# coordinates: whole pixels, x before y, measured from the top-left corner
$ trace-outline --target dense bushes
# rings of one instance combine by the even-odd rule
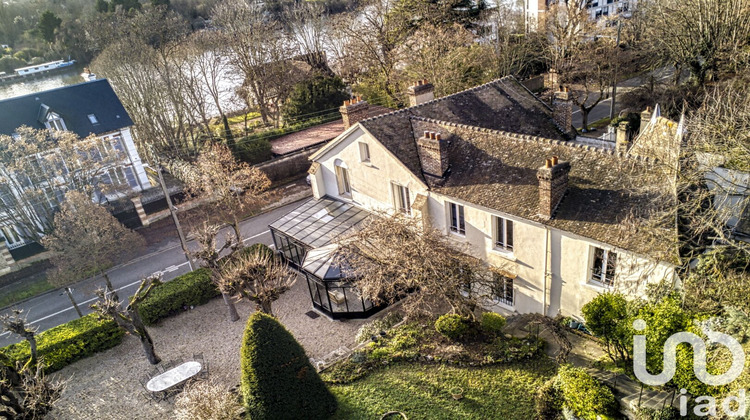
[[[486,333],[491,335],[495,335],[500,334],[502,330],[506,324],[506,319],[501,315],[494,312],[486,312],[482,314],[481,323],[481,327],[482,331]]]
[[[355,338],[355,342],[362,343],[368,340],[373,336],[375,336],[384,331],[388,330],[403,319],[403,317],[398,311],[392,311],[383,317],[372,321],[361,326],[357,332]]]
[[[560,367],[557,379],[559,389],[563,396],[564,406],[571,410],[575,415],[585,420],[592,420],[612,418],[619,418],[619,406],[611,389],[587,373],[583,369],[565,365]]]
[[[535,402],[536,420],[556,420],[562,418],[563,400],[563,396],[554,378],[545,383],[537,392]]]
[[[201,305],[221,294],[211,281],[209,271],[206,267],[195,271],[180,276],[170,281],[161,284],[154,288],[148,297],[139,305],[139,312],[145,324],[151,325],[162,319],[180,312],[186,307]]]
[[[270,160],[272,156],[270,140],[269,138],[261,138],[258,136],[249,136],[247,137],[238,139],[235,144],[231,147],[234,154],[237,159],[252,165]]]
[[[282,114],[285,121],[288,122],[303,120],[312,116],[317,116],[325,114],[337,113],[339,107],[343,101],[349,99],[350,96],[341,78],[337,76],[330,77],[322,75],[319,75],[296,84],[293,88],[291,93],[286,103],[282,109]]]
[[[241,351],[241,389],[249,417],[255,420],[274,419],[326,419],[336,410],[336,399],[329,391],[309,361],[303,349],[290,333],[274,318],[263,313],[257,312],[249,318],[245,331]]]
[[[49,372],[57,371],[76,361],[101,351],[114,347],[122,341],[124,331],[118,327],[113,320],[99,320],[96,314],[91,314],[47,330],[37,335],[38,355],[44,362],[47,367],[44,371]],[[28,342],[25,341],[0,349],[12,362],[19,361],[25,364],[31,356]]]
[[[469,318],[456,314],[446,314],[439,317],[435,323],[435,329],[444,336],[452,340],[459,340],[465,336],[469,331],[471,325]]]

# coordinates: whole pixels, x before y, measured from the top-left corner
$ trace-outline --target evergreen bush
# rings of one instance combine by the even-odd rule
[[[254,420],[276,419],[327,419],[336,409],[336,399],[329,391],[308,359],[302,347],[286,329],[274,318],[264,313],[256,312],[249,319],[245,330],[241,351],[241,391],[250,418]]]
[[[202,305],[221,294],[210,278],[210,271],[206,268],[202,268],[183,275],[172,280],[156,286],[145,300],[139,305],[139,313],[145,325],[152,325],[160,320],[183,311],[185,307]]]
[[[563,364],[558,373],[559,388],[562,393],[565,407],[569,408],[576,416],[584,420],[592,420],[614,418],[620,418],[619,411],[619,405],[611,389],[602,383],[582,369]]]
[[[456,314],[444,314],[438,318],[438,319],[435,323],[435,327],[438,332],[447,338],[454,340],[459,340],[465,336],[469,332],[470,326],[470,320],[463,316]]]
[[[481,323],[481,330],[487,334],[494,335],[500,334],[502,330],[506,324],[506,319],[501,315],[494,312],[486,312],[482,314]]]

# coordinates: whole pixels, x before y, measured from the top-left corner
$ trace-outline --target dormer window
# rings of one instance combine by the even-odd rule
[[[62,118],[57,114],[53,112],[50,112],[47,118],[46,124],[45,124],[48,129],[58,131],[65,131],[66,127],[64,122]]]
[[[88,118],[91,123],[95,125],[99,123],[95,115],[96,114],[88,114]]]

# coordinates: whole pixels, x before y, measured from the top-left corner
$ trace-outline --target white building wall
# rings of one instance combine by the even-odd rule
[[[144,169],[143,164],[136,147],[129,127],[120,130],[123,142],[129,158],[133,165],[133,168],[137,178],[143,189],[147,189],[152,186]]]

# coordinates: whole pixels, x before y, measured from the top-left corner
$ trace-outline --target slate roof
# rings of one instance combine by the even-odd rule
[[[366,129],[408,167],[414,174],[423,179],[416,143],[407,139],[414,140],[414,133],[421,134],[413,129],[411,117],[422,117],[459,123],[477,127],[547,137],[545,138],[564,140],[563,132],[553,122],[551,109],[537,98],[514,78],[509,76],[471,89],[447,96],[413,107],[361,121],[360,124]]]
[[[364,127],[434,191],[449,197],[544,224],[565,231],[639,253],[669,260],[675,255],[676,232],[670,226],[654,229],[644,229],[644,210],[653,205],[670,205],[660,201],[658,193],[669,187],[669,174],[651,157],[621,155],[613,151],[568,141],[552,119],[552,110],[511,76],[462,92],[389,114],[360,122]],[[553,218],[549,220],[539,217],[539,182],[536,176],[538,170],[552,155],[571,163],[568,189]],[[450,168],[444,179],[423,175],[415,140],[425,131],[440,132],[449,143]]]
[[[68,129],[81,137],[86,137],[91,134],[101,134],[132,126],[133,122],[107,80],[101,79],[72,85],[18,97],[0,100],[0,134],[10,135],[15,132],[17,128],[23,125],[38,129],[45,128],[44,124],[40,121],[47,115],[42,110],[44,105],[52,112],[59,114]],[[87,116],[93,113],[99,122],[93,125]]]

